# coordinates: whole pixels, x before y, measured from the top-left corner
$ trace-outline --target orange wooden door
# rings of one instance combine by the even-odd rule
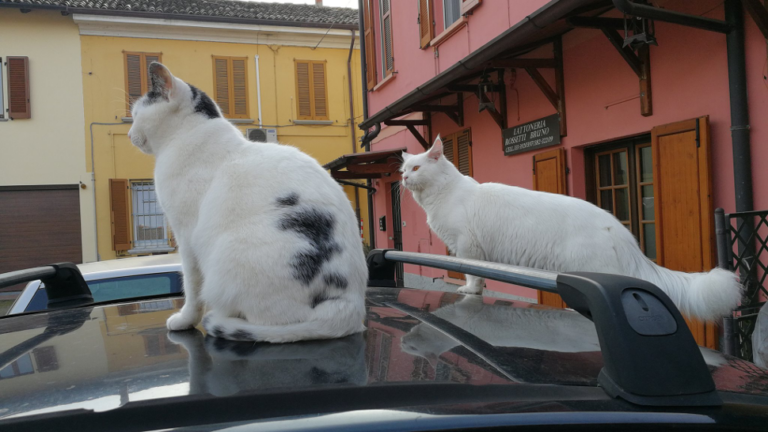
[[[565,151],[562,147],[552,150],[537,154],[533,156],[533,189],[539,191],[561,194],[567,194],[566,179],[566,172]],[[559,308],[564,308],[565,304],[559,295],[542,291],[538,291],[538,303]]]
[[[657,264],[673,270],[688,272],[708,271],[715,266],[715,253],[710,152],[710,138],[708,116],[652,128],[653,177],[655,188],[655,205]],[[716,324],[705,323],[690,319],[686,320],[698,344],[716,349]]]

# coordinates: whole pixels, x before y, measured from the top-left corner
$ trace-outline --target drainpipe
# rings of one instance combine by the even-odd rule
[[[365,41],[361,38],[360,46],[362,77],[362,99],[363,121],[368,120],[368,100],[367,77],[366,50]],[[369,234],[370,248],[374,250],[376,246],[374,225],[373,193],[369,192],[367,202],[368,212]],[[372,138],[368,129],[362,137],[362,142],[366,152],[370,151],[370,141],[380,132],[380,125],[377,124]],[[359,35],[364,36],[364,29],[363,0],[358,0]],[[370,179],[366,179],[366,186],[372,190],[372,183]]]
[[[748,100],[745,65],[744,27],[743,10],[740,0],[726,0],[724,5],[726,21],[730,24],[732,30],[726,35],[731,119],[731,130],[733,154],[736,212],[753,211],[753,192],[751,162]]]
[[[94,142],[93,125],[102,126],[124,125],[126,122],[115,123],[91,122],[89,126],[90,134],[90,147],[92,170],[92,191],[94,212],[94,230],[97,261],[101,261],[100,257],[98,241],[98,230],[97,213],[96,198],[95,175],[96,172],[95,167]]]
[[[351,63],[355,40],[355,30],[350,30],[351,34],[351,39],[347,63],[348,83],[349,100],[350,120],[351,146],[353,154],[357,152],[354,107],[354,96],[352,82],[352,70]],[[356,186],[354,189],[355,201],[355,208],[356,218],[358,222],[361,221],[360,204],[359,190]]]

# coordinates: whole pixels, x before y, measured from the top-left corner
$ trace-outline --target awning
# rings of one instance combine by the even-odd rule
[[[581,14],[598,15],[612,8],[611,2],[604,0],[552,0],[486,44],[452,66],[373,115],[360,124],[360,129],[367,130],[379,123],[385,123],[412,112],[427,112],[431,111],[446,112],[447,106],[426,105],[427,103],[450,95],[468,91],[466,83],[477,78],[486,71],[507,67],[522,67],[527,69],[538,68],[537,59],[517,59],[516,57],[531,51],[546,43],[551,43],[573,27],[565,19]]]
[[[322,166],[329,170],[332,177],[338,180],[361,179],[372,179],[385,177],[390,175],[399,169],[401,162],[401,153],[406,150],[405,147],[393,150],[373,151],[364,153],[348,154],[334,160]]]

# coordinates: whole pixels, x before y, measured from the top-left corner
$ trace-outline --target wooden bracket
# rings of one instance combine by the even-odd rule
[[[430,146],[428,142],[419,132],[413,125],[407,125],[406,127],[422,146],[425,150],[428,150]]]
[[[416,126],[425,126],[430,127],[431,120],[428,116],[428,111],[423,114],[426,118],[419,120],[388,120],[383,123],[389,126],[405,126],[417,140],[422,146],[425,150],[429,149],[430,145],[428,140],[424,138],[420,132],[416,128]],[[350,166],[350,171],[352,171]]]
[[[653,115],[652,102],[652,96],[649,47],[646,44],[639,48],[637,54],[631,48],[623,46],[624,38],[615,30],[607,28],[601,28],[602,32],[605,34],[609,41],[616,49],[639,78],[641,110],[641,115],[647,117]]]
[[[564,86],[563,61],[562,38],[555,38],[553,42],[554,59],[551,60],[554,65],[555,75],[555,89],[552,88],[547,81],[535,66],[530,66],[524,68],[534,82],[557,111],[558,111],[560,119],[560,132],[561,136],[567,136],[567,128]]]
[[[768,11],[765,5],[760,2],[760,0],[741,0],[744,7],[750,15],[766,39],[768,39]]]
[[[445,114],[459,126],[463,128],[464,122],[464,110],[462,93],[458,92],[456,95],[457,100],[455,105],[416,105],[411,108],[412,111],[425,113],[440,112]]]
[[[575,16],[570,18],[566,19],[567,24],[573,27],[601,29],[605,28],[617,30],[624,30],[624,20],[620,18],[589,17],[587,16]]]

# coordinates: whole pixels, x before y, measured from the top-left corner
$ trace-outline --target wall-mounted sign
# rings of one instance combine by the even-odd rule
[[[560,144],[560,124],[559,113],[543,118],[502,130],[503,147],[504,155],[507,156],[529,151]]]

